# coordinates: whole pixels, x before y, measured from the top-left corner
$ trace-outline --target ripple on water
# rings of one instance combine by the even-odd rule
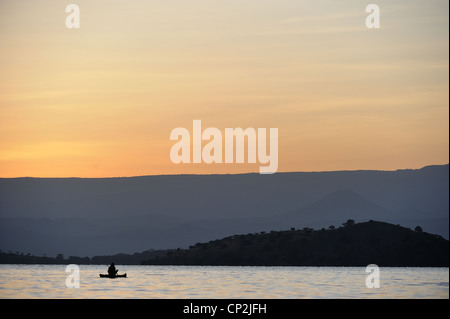
[[[147,266],[117,266],[120,270],[128,273],[128,278],[109,279],[99,278],[98,274],[105,271],[104,266],[84,265],[80,266],[80,289],[67,289],[65,283],[68,273],[65,272],[65,265],[0,265],[0,298],[276,298],[449,298],[449,268],[381,268],[381,289],[368,289],[365,285],[365,268],[359,267],[223,267]]]

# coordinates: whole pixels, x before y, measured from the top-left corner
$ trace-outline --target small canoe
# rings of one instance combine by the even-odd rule
[[[100,274],[99,276],[102,278],[122,278],[127,277],[127,276],[126,272],[125,274],[121,274],[113,275],[112,276],[108,274]]]

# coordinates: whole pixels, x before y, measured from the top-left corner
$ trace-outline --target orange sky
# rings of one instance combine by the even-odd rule
[[[125,1],[62,1],[58,0],[26,1],[1,0],[0,5],[0,177],[34,176],[39,177],[96,177],[194,173],[198,174],[258,172],[260,164],[172,164],[169,154],[173,143],[169,138],[172,129],[183,126],[192,132],[192,120],[200,119],[203,127],[279,128],[279,171],[311,171],[416,168],[432,164],[449,163],[448,52],[448,1],[376,1],[381,9],[381,29],[365,28],[365,5],[358,1],[225,0]],[[66,29],[65,6],[74,2],[80,6],[81,29]]]

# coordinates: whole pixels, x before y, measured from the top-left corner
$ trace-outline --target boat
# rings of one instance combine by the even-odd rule
[[[100,274],[98,275],[102,278],[126,278],[127,276],[127,274],[125,273],[123,274],[112,275],[106,274]]]

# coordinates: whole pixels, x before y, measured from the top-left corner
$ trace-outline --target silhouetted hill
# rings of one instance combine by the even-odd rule
[[[237,235],[204,243],[198,243],[188,249],[170,251],[166,255],[144,261],[143,264],[162,265],[226,265],[230,266],[243,265],[254,266],[258,265],[275,266],[366,266],[371,263],[380,266],[449,266],[449,242],[440,236],[427,233],[383,222],[370,221],[333,229],[314,230],[309,227],[301,230],[275,231],[264,233]]]

